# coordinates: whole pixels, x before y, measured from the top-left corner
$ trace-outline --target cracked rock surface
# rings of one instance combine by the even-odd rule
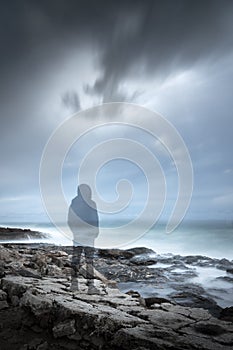
[[[39,246],[35,247],[20,245],[6,245],[0,247],[1,266],[2,270],[0,294],[0,350],[13,349],[25,350],[33,349],[42,350],[50,349],[54,350],[65,349],[113,349],[117,350],[124,349],[144,350],[149,349],[232,349],[233,343],[233,335],[232,310],[222,310],[218,318],[213,316],[210,311],[201,307],[185,306],[177,304],[175,300],[159,297],[143,298],[137,291],[130,291],[126,294],[120,291],[114,283],[102,278],[101,275],[96,275],[94,283],[100,294],[89,295],[86,283],[85,270],[79,278],[79,291],[70,291],[70,248],[66,247]],[[129,276],[132,271],[139,272],[134,266],[141,266],[137,259],[145,261],[145,254],[149,253],[140,247],[141,251],[133,250],[124,251],[116,250],[98,252],[98,259],[97,270],[103,272],[105,265],[114,267],[110,276],[105,273],[106,278],[120,279],[122,268],[127,260],[129,268],[125,269]],[[121,273],[112,274],[115,268]],[[144,271],[149,273],[149,267]]]

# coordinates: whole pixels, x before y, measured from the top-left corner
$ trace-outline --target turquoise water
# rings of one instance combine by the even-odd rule
[[[220,221],[202,222],[183,222],[172,234],[165,234],[165,225],[161,223],[157,225],[139,239],[132,241],[121,247],[126,249],[131,247],[144,246],[152,249],[160,254],[168,253],[184,255],[202,255],[219,258],[226,258],[233,261],[233,226],[231,222]],[[60,233],[52,224],[48,223],[10,222],[12,223],[1,223],[0,225],[4,226],[24,228],[45,232],[49,234],[49,238],[41,240],[30,240],[30,242],[42,242],[54,243],[60,245],[72,245],[72,240]],[[111,242],[111,237],[108,237],[109,242]],[[132,238],[132,233],[128,236]],[[127,237],[127,230],[125,234]]]

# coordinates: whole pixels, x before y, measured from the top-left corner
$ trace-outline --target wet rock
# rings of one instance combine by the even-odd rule
[[[137,255],[130,259],[130,262],[133,264],[146,266],[144,265],[152,265],[157,263],[157,259],[150,256],[151,255],[147,255],[143,254],[145,255]]]
[[[226,266],[232,266],[232,261],[231,263],[228,259],[224,258],[219,260],[219,264]]]
[[[172,300],[178,303],[183,306],[190,306],[203,308],[209,310],[209,311],[213,316],[217,317],[219,316],[222,309],[217,304],[210,296],[209,297],[201,287],[200,290],[202,289],[202,293],[197,291],[199,289],[190,288],[190,290],[182,291],[181,291],[177,293],[172,293],[170,296]]]
[[[195,265],[199,264],[198,265],[202,264],[202,266],[206,265],[207,263],[208,265],[211,260],[211,258],[206,257],[198,255],[193,255],[189,256],[186,256],[182,258],[182,261],[186,263],[187,264],[191,265]]]
[[[219,276],[221,277],[217,277],[216,280],[225,281],[226,282],[233,283],[233,276]],[[223,291],[224,293],[224,290]]]
[[[233,268],[233,262],[228,261],[230,260],[224,259],[220,259],[222,260],[217,260],[215,264],[215,267],[221,270],[223,270],[227,272],[227,270],[232,270]]]
[[[109,258],[120,259],[118,258],[128,259],[134,256],[134,253],[130,251],[124,250],[126,251],[124,251],[120,249],[100,249],[99,248],[98,253],[100,257]]]
[[[107,258],[122,259],[127,259],[125,260],[132,258],[137,255],[148,254],[153,253],[155,252],[151,249],[142,247],[137,247],[139,248],[132,248],[127,250],[117,249],[98,249],[98,255],[101,257]]]
[[[136,255],[148,254],[155,253],[152,249],[144,247],[137,247],[129,249],[126,251],[129,252],[135,255]]]

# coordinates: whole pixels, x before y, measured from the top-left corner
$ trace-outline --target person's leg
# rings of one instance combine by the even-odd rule
[[[73,290],[77,290],[78,288],[78,277],[81,261],[81,255],[83,247],[81,246],[73,246],[73,251],[71,267],[71,289]]]
[[[87,283],[88,285],[93,284],[94,280],[94,270],[93,265],[94,249],[92,247],[86,246],[84,248],[86,264],[86,273]]]
[[[94,268],[93,264],[94,256],[94,250],[92,247],[86,246],[84,249],[85,253],[86,263],[86,271],[88,291],[88,294],[100,294],[99,290],[94,286]]]

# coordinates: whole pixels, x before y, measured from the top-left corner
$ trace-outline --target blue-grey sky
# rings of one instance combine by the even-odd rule
[[[40,197],[39,184],[39,164],[44,147],[52,131],[72,113],[104,102],[133,102],[157,111],[166,117],[177,129],[186,143],[192,159],[194,172],[194,192],[187,219],[232,219],[233,213],[233,134],[233,2],[229,0],[216,0],[107,1],[23,0],[18,1],[0,1],[0,40],[1,44],[0,67],[0,85],[1,127],[0,150],[1,163],[0,202],[0,222],[13,221],[38,221],[46,218]],[[134,211],[144,198],[144,185],[141,172],[132,165],[120,161],[102,170],[99,175],[100,193],[108,200],[114,199],[115,191],[114,183],[122,176],[132,178],[135,183],[136,194],[129,211],[121,215],[134,215]],[[75,183],[77,167],[73,161],[80,158],[79,146],[73,148],[65,161],[63,174],[64,188],[68,199],[76,192]],[[165,213],[169,211],[177,182],[176,176],[167,157],[160,156],[168,182],[168,205]],[[145,143],[150,141],[142,136]]]

